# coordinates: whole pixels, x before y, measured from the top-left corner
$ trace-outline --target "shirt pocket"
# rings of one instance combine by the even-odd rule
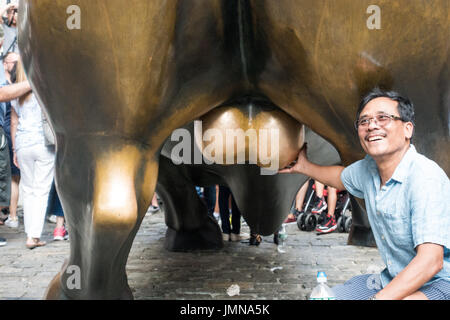
[[[412,235],[411,220],[405,209],[406,209],[404,205],[399,203],[389,207],[382,211],[384,223],[386,229],[389,235],[393,242],[399,245],[404,245],[408,242],[412,242]]]

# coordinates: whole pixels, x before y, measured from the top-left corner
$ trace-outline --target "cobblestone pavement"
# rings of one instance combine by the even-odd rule
[[[347,235],[336,232],[326,235],[317,235],[313,232],[301,232],[294,223],[288,226],[287,253],[279,253],[274,245],[272,236],[265,236],[262,243],[257,247],[248,245],[248,241],[239,243],[226,242],[221,251],[197,251],[185,253],[166,251],[163,246],[166,228],[163,213],[147,214],[135,239],[127,264],[128,281],[136,299],[228,299],[232,300],[249,299],[306,299],[316,283],[315,277],[318,271],[326,271],[330,287],[357,275],[380,270],[383,265],[376,248],[359,247],[346,245]],[[8,244],[0,249],[0,299],[41,299],[50,281],[60,269],[64,261],[69,255],[69,241],[52,241],[53,224],[46,222],[45,229],[42,239],[47,241],[47,246],[30,250],[25,248],[25,236],[22,222],[18,230],[9,229],[5,226],[0,226],[0,236],[7,238]],[[239,295],[229,296],[226,291],[233,283],[240,287]],[[248,232],[248,228],[244,223],[243,232]]]

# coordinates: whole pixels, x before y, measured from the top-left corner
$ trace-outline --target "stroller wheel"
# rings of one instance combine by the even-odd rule
[[[345,232],[349,233],[348,232],[350,231],[352,224],[352,217],[348,217],[345,221]]]
[[[317,225],[317,220],[318,220],[316,215],[310,213],[310,214],[307,215],[305,219],[305,229],[306,231],[310,231],[315,230],[315,229]]]
[[[338,232],[342,233],[345,232],[345,220],[343,216],[341,216],[337,221],[337,226]]]
[[[299,214],[297,218],[297,225],[300,230],[304,231],[305,215],[305,213],[303,212]]]

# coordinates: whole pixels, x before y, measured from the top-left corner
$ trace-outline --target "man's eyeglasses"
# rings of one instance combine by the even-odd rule
[[[371,121],[374,120],[379,126],[383,127],[387,125],[393,120],[399,120],[403,121],[404,120],[400,117],[394,115],[384,114],[377,114],[376,116],[372,117],[367,117],[362,119],[356,120],[354,124],[357,131],[359,127],[366,128],[369,126]]]

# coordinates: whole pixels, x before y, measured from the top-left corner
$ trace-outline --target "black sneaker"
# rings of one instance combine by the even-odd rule
[[[153,213],[155,213],[159,211],[161,209],[157,206],[152,205],[148,208],[148,212]]]
[[[327,204],[324,197],[320,198],[318,203],[317,204],[311,211],[311,213],[316,214],[322,213],[326,208],[327,210]]]
[[[279,243],[278,235],[278,231],[274,233],[274,235],[273,240],[274,244],[278,245]]]
[[[325,228],[325,225],[327,225],[331,219],[333,217],[327,213],[325,215],[324,211],[320,216],[320,217],[322,221],[317,225],[316,229],[320,229]]]
[[[7,244],[7,240],[4,238],[0,238],[0,247],[3,246],[5,246]]]
[[[336,230],[337,228],[337,224],[334,216],[327,215],[327,219],[324,223],[324,224],[319,226],[316,228],[316,232],[321,233],[330,233]]]

